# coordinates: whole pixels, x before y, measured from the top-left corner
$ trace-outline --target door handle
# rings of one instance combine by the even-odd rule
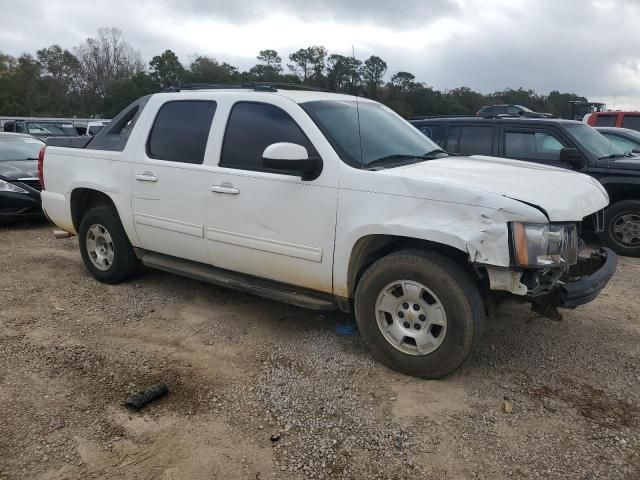
[[[231,183],[225,182],[220,185],[213,185],[210,187],[212,192],[217,193],[236,195],[240,193],[240,190],[234,187]]]
[[[158,178],[155,176],[150,172],[145,172],[142,174],[136,174],[135,178],[136,178],[137,181],[148,182],[157,182]]]

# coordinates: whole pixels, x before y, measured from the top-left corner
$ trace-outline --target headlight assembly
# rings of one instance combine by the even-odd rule
[[[28,193],[28,191],[18,186],[12,184],[3,180],[0,180],[0,192],[4,192],[23,193]]]
[[[520,267],[548,267],[567,266],[575,264],[578,258],[578,236],[576,224],[570,223],[529,224],[525,223],[511,223],[513,247],[515,255],[515,262]]]

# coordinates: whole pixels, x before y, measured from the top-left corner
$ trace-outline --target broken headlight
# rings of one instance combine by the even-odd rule
[[[543,267],[568,266],[577,263],[578,255],[578,234],[576,224],[572,223],[529,224],[525,223],[511,223],[511,230],[516,264],[521,267]]]

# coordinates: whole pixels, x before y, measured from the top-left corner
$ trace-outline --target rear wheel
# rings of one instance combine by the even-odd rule
[[[640,256],[640,200],[624,200],[615,203],[608,207],[605,212],[605,227],[604,231],[599,233],[599,237],[603,244],[621,255],[637,257]]]
[[[356,319],[364,340],[377,358],[386,366],[407,374],[427,378],[439,378],[449,374],[459,367],[473,350],[479,337],[484,315],[483,303],[478,290],[468,274],[455,262],[439,253],[415,250],[395,253],[381,259],[366,270],[356,289],[355,307]]]
[[[91,209],[82,217],[78,231],[81,255],[86,267],[96,279],[104,283],[117,284],[133,276],[137,270],[139,263],[114,207],[106,206],[99,206]]]

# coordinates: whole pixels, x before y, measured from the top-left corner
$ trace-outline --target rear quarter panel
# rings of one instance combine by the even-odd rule
[[[117,210],[124,228],[132,244],[137,247],[138,242],[133,224],[131,210],[131,180],[132,164],[129,159],[137,139],[134,131],[124,152],[54,147],[48,147],[45,154],[44,169],[45,189],[42,193],[43,208],[51,221],[64,230],[77,234],[71,216],[71,194],[75,189],[84,188],[96,190],[105,194],[111,198]]]

